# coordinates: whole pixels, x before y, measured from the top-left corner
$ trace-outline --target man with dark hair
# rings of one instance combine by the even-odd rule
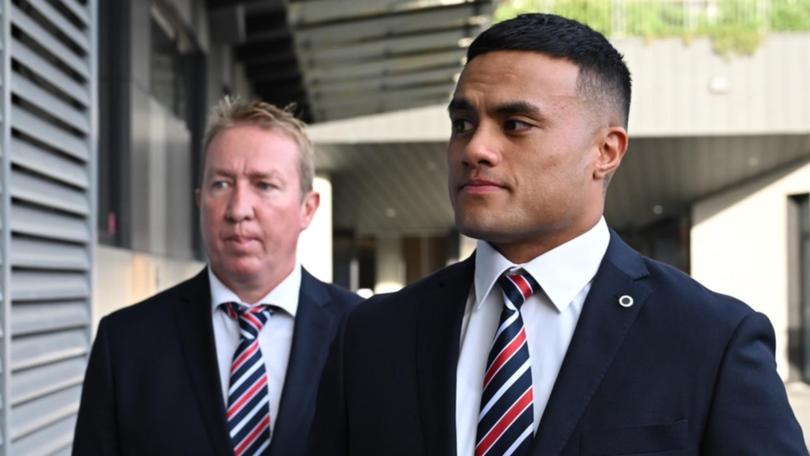
[[[774,333],[767,319],[738,300],[712,292],[674,269],[637,254],[607,227],[603,216],[605,192],[626,151],[631,78],[621,56],[602,35],[577,22],[553,15],[531,14],[500,23],[480,35],[469,48],[468,59],[448,108],[453,128],[448,148],[449,189],[458,230],[479,240],[475,254],[396,293],[373,298],[358,307],[343,324],[324,370],[309,455],[453,455],[466,456],[535,455],[807,455],[807,450],[774,364]]]

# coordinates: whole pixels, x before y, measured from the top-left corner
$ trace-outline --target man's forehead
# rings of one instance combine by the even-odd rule
[[[543,53],[531,51],[510,51],[494,51],[479,55],[467,62],[460,76],[457,87],[472,83],[478,83],[499,86],[508,86],[518,84],[515,88],[519,90],[521,84],[543,84],[554,83],[561,86],[575,87],[580,71],[578,65],[566,59],[551,56]]]
[[[569,60],[554,58],[537,52],[523,51],[494,51],[477,56],[466,65],[455,89],[449,109],[486,105],[500,105],[518,102],[525,102],[539,106],[564,100],[571,100],[580,97],[577,85],[579,68]]]

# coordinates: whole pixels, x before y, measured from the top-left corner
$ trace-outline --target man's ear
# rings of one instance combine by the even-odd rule
[[[599,145],[599,154],[594,172],[594,178],[601,180],[609,179],[619,166],[628,146],[628,136],[626,130],[622,127],[608,127],[603,131]]]
[[[315,191],[309,191],[302,201],[301,210],[301,229],[302,231],[308,227],[320,203],[320,194]]]
[[[201,190],[200,188],[196,188],[195,191],[195,202],[198,209],[201,207]]]

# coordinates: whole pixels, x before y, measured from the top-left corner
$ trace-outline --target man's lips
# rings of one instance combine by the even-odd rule
[[[505,189],[504,186],[496,182],[484,179],[471,179],[462,183],[459,187],[459,192],[462,192],[474,194],[482,194]]]
[[[252,236],[234,235],[224,236],[224,241],[240,245],[244,245],[256,240],[258,239]]]

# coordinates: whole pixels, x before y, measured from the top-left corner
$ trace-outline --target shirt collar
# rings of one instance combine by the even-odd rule
[[[579,292],[593,279],[606,252],[611,237],[603,216],[591,229],[579,236],[523,264],[514,264],[504,257],[487,241],[478,240],[476,251],[474,284],[476,309],[492,290],[497,280],[503,272],[514,267],[522,268],[529,272],[540,285],[555,307],[561,311],[570,304]]]
[[[257,303],[272,305],[281,309],[294,318],[297,310],[302,275],[300,266],[297,262],[293,269],[279,284],[260,300]],[[215,275],[209,265],[208,270],[209,283],[210,284],[212,312],[216,312],[219,305],[226,302],[235,302],[250,306],[249,304],[245,303]]]

